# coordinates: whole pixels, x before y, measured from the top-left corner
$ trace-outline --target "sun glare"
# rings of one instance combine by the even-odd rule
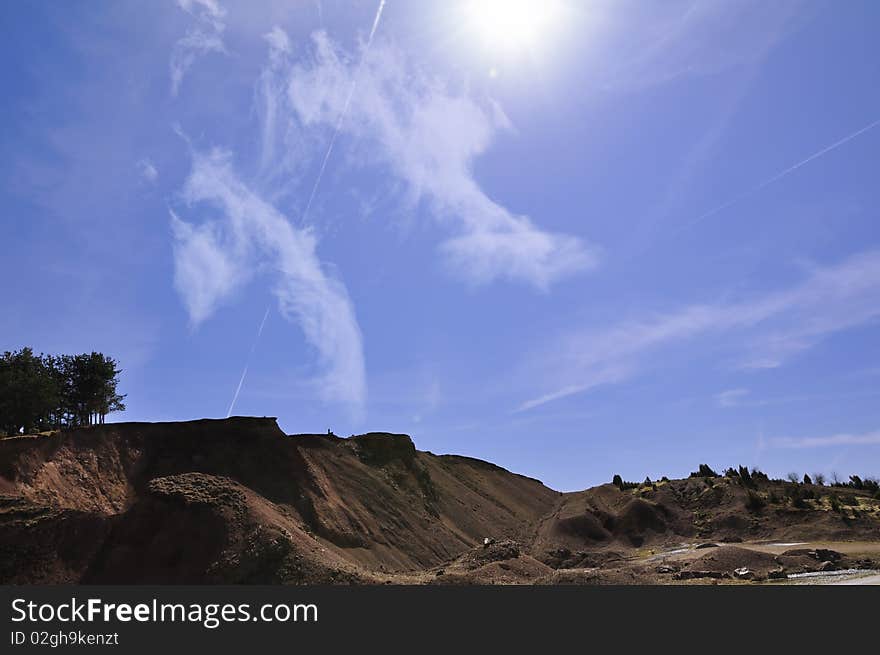
[[[550,38],[559,17],[559,2],[552,0],[466,0],[465,7],[466,20],[469,26],[485,43],[487,47],[512,51],[536,49],[545,39]]]

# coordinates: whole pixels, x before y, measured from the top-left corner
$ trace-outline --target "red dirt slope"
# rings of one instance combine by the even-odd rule
[[[273,419],[237,418],[164,424],[111,424],[40,437],[19,437],[0,441],[0,582],[245,582],[367,582],[386,572],[419,571],[455,557],[488,535],[524,539],[531,535],[538,520],[551,509],[559,494],[533,480],[477,460],[417,452],[408,436],[374,433],[346,439],[325,435],[284,436]]]
[[[864,492],[762,480],[748,483],[738,478],[701,477],[644,484],[622,490],[610,484],[562,495],[531,479],[476,459],[419,452],[406,434],[372,433],[344,439],[329,435],[285,435],[272,418],[237,418],[176,423],[107,424],[45,436],[0,439],[0,583],[334,583],[427,582],[468,584],[481,582],[626,583],[692,575],[690,567],[658,566],[651,557],[684,542],[854,540],[880,542],[880,503]],[[759,567],[736,548],[709,555],[700,574],[734,575],[712,569],[709,564],[755,566],[754,576],[770,575],[765,562]],[[787,570],[799,571],[826,564],[811,556],[791,555],[772,561]]]

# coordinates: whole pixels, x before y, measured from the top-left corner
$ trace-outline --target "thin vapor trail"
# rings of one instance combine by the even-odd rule
[[[344,105],[337,120],[331,139],[301,218],[301,223],[304,224],[322,179],[336,140],[352,100],[363,63],[370,49],[382,15],[386,0],[380,0],[364,50]],[[259,342],[261,334],[270,310],[268,305],[253,344],[228,411],[227,418],[231,415],[247,374],[251,360]]]
[[[343,107],[337,119],[334,131],[331,137],[328,148],[324,156],[316,179],[300,221],[304,224],[322,179],[337,138],[355,92],[361,69],[369,51],[379,24],[386,0],[380,0],[364,50]]]
[[[248,371],[251,360],[254,354],[264,327],[270,311],[270,307],[267,307],[266,311],[258,329],[257,333],[238,384],[227,413],[227,417],[228,419],[231,415],[238,398],[244,381]]]
[[[880,124],[880,118],[866,126],[823,148],[815,153],[778,173],[754,187],[734,197],[728,201],[700,215],[682,227],[679,231],[690,228],[705,219],[725,210],[760,191],[814,160],[843,145]]]

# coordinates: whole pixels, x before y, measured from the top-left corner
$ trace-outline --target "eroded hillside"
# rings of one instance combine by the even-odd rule
[[[478,460],[418,452],[407,435],[373,433],[347,439],[326,435],[284,435],[273,419],[235,418],[167,424],[111,424],[45,436],[11,438],[0,441],[0,550],[0,577],[3,581],[305,582],[368,579],[374,573],[416,571],[444,562],[491,534],[527,541],[539,519],[553,508],[559,494],[533,480]]]
[[[849,493],[846,506],[834,505],[837,491],[768,481],[747,485],[735,478],[699,477],[619,488],[610,484],[563,495],[534,480],[479,460],[417,451],[408,435],[372,433],[344,439],[330,435],[285,435],[271,418],[236,418],[175,423],[109,424],[65,432],[0,440],[0,583],[295,583],[657,581],[683,573],[674,567],[660,573],[651,558],[678,544],[712,540],[732,542],[764,540],[856,540],[880,542],[880,503],[866,495]],[[823,564],[819,559],[799,556],[784,561]]]

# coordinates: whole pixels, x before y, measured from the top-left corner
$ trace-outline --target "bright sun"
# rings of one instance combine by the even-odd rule
[[[466,22],[490,48],[509,50],[531,50],[537,48],[543,40],[552,37],[551,33],[559,17],[559,3],[555,0],[466,0],[465,5]]]

